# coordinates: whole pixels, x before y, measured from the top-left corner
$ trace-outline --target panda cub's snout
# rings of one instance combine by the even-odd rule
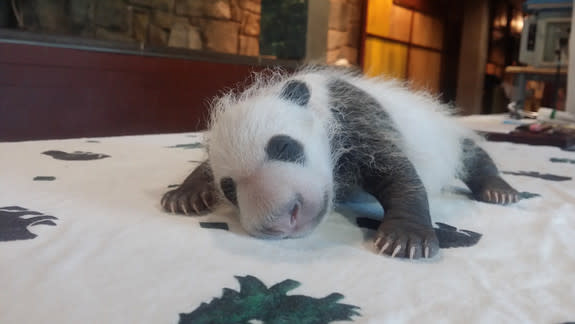
[[[240,220],[249,234],[253,236],[265,239],[278,239],[302,237],[310,233],[321,221],[327,210],[327,194],[322,194],[318,188],[300,188],[297,183],[288,184],[283,188],[271,188],[265,190],[257,185],[244,187],[248,199],[240,199]],[[303,194],[297,193],[293,195],[294,189],[302,189]]]
[[[269,222],[266,224],[262,224],[261,229],[259,229],[252,235],[263,237],[261,238],[280,239],[289,237],[295,233],[301,225],[302,221],[300,213],[301,212],[303,200],[300,194],[297,194],[295,198],[277,211],[279,212],[273,212]]]
[[[275,220],[271,226],[265,227],[260,232],[261,235],[255,235],[260,237],[270,239],[293,238],[302,237],[307,235],[312,232],[315,227],[321,222],[327,212],[329,201],[329,197],[327,192],[323,192],[323,197],[319,196],[316,191],[313,198],[322,198],[311,201],[305,201],[302,196],[298,194],[294,200],[288,204],[282,213],[274,216]]]

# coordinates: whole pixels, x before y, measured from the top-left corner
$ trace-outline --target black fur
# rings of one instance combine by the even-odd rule
[[[329,196],[328,192],[325,192],[323,198],[322,203],[322,207],[318,213],[315,219],[316,219],[318,223],[327,213],[329,202]]]
[[[517,202],[520,198],[519,192],[514,189],[499,176],[499,172],[495,164],[488,154],[473,141],[469,139],[465,139],[462,144],[462,148],[464,155],[463,165],[464,169],[463,174],[459,176],[463,182],[467,185],[472,192],[473,196],[477,200],[493,203],[502,203],[504,197],[504,203],[510,203]]]
[[[230,202],[236,206],[238,206],[237,197],[236,185],[233,179],[228,177],[226,177],[221,179],[220,183],[220,187],[224,195]]]
[[[285,86],[284,86],[280,95],[281,98],[294,103],[301,106],[305,106],[308,104],[311,95],[308,86],[304,82],[296,80],[292,80],[287,82]]]
[[[161,204],[164,210],[176,213],[192,214],[192,212],[202,214],[208,212],[215,204],[217,200],[217,192],[215,187],[213,173],[208,161],[205,161],[196,168],[184,181],[180,186],[175,189],[169,191],[162,196]]]
[[[268,142],[265,149],[267,156],[269,160],[273,160],[287,162],[299,163],[304,164],[305,162],[305,156],[303,147],[301,143],[287,135],[276,135],[271,138]]]
[[[462,178],[462,179],[473,192],[477,192],[481,190],[482,182],[482,178],[490,176],[498,176],[498,171],[492,160],[486,152],[475,144],[472,140],[468,139],[463,140],[464,164],[466,167],[466,171]]]
[[[413,165],[396,144],[400,134],[396,131],[392,121],[377,101],[368,94],[345,81],[337,79],[330,82],[329,87],[332,110],[340,124],[341,130],[340,134],[334,138],[332,144],[335,152],[344,148],[345,153],[338,159],[336,167],[336,178],[345,179],[346,183],[358,185],[377,199],[385,210],[385,215],[378,231],[379,240],[378,249],[383,249],[382,253],[406,257],[412,252],[414,258],[422,257],[426,249],[430,256],[434,255],[439,249],[438,241],[433,228],[429,211],[427,193]],[[366,160],[364,152],[369,152],[374,159]],[[392,138],[386,138],[381,129],[386,129],[385,134],[391,134]],[[364,116],[374,116],[368,120]]]

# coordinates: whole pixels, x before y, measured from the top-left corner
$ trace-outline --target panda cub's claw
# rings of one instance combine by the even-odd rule
[[[481,189],[475,194],[477,200],[484,202],[493,204],[506,205],[515,203],[520,200],[519,192],[513,188],[499,176],[493,176],[489,177],[482,178]]]
[[[175,214],[194,215],[201,215],[211,211],[216,202],[215,195],[209,191],[199,191],[194,187],[181,187],[176,189],[169,191],[162,196],[161,205],[165,211]]]
[[[434,230],[431,226],[424,225],[403,219],[390,220],[383,221],[378,230],[377,236],[375,240],[375,248],[378,254],[384,254],[393,257],[415,259],[426,258],[430,258],[436,255],[439,250],[439,243]]]
[[[499,204],[504,205],[516,203],[520,200],[518,192],[514,192],[495,190],[486,189],[480,196],[480,200],[484,202],[495,204]]]

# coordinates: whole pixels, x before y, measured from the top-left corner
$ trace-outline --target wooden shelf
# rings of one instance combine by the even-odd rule
[[[530,74],[549,75],[553,75],[557,73],[557,69],[555,68],[541,68],[530,66],[510,66],[506,67],[505,72],[511,74]],[[560,71],[560,74],[567,74],[567,69],[563,67]]]

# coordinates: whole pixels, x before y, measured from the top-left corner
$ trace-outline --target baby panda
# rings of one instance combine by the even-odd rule
[[[209,212],[220,201],[227,201],[237,209],[242,227],[252,236],[264,239],[281,239],[302,237],[312,232],[332,210],[335,201],[343,200],[351,188],[358,186],[378,200],[385,211],[374,242],[378,253],[401,258],[430,258],[437,254],[439,246],[432,224],[428,199],[457,177],[469,187],[476,200],[496,204],[507,204],[519,201],[518,192],[502,179],[492,159],[478,144],[481,139],[473,132],[457,124],[450,109],[425,92],[413,92],[397,81],[374,78],[330,68],[304,68],[292,74],[269,70],[256,76],[252,85],[242,92],[229,91],[213,101],[206,141],[208,158],[191,173],[179,187],[166,193],[161,202],[163,209],[170,212],[197,215]]]

